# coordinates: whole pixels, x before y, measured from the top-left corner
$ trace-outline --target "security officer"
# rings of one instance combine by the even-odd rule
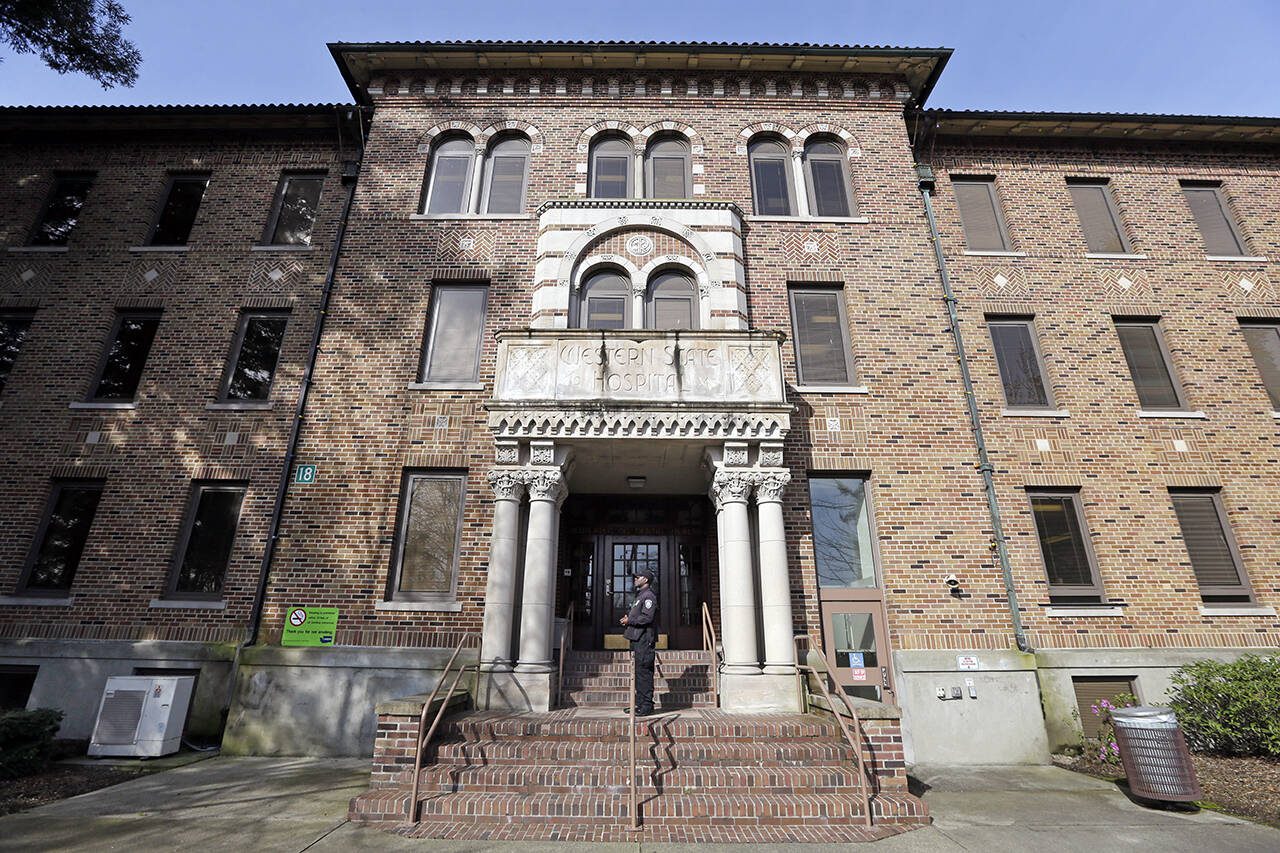
[[[634,575],[634,588],[638,594],[635,602],[628,612],[619,622],[625,626],[624,637],[630,640],[635,662],[635,716],[647,716],[654,713],[654,669],[656,652],[658,600],[652,586],[654,578],[652,571],[647,568],[638,568]]]

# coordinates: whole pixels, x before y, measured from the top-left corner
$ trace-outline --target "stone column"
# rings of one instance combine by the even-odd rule
[[[520,503],[525,488],[522,472],[512,469],[495,469],[488,474],[488,481],[495,494],[494,514],[490,545],[482,639],[482,668],[493,671],[509,671],[512,667],[512,639],[519,533]]]
[[[751,539],[747,502],[752,487],[748,472],[721,470],[715,472],[711,492],[716,507],[720,541],[721,640],[724,652],[723,673],[737,675],[760,675],[757,652],[756,617]]]
[[[473,172],[471,176],[471,185],[469,189],[468,200],[465,212],[478,214],[481,194],[482,176],[486,163],[486,149],[477,145],[475,149],[475,155],[473,161]]]
[[[632,197],[637,198],[645,198],[644,176],[645,172],[644,163],[645,151],[644,147],[636,147],[634,150],[633,165],[633,188]]]
[[[810,215],[807,193],[807,186],[803,163],[803,150],[792,150],[792,160],[793,180],[797,206],[797,216],[806,217]]]
[[[527,479],[530,502],[528,530],[526,544],[520,631],[518,673],[549,673],[554,669],[552,660],[557,549],[560,503],[565,493],[564,475],[559,468],[532,468]]]
[[[761,601],[765,656],[764,669],[765,674],[795,675],[795,652],[785,529],[782,510],[782,494],[791,477],[788,471],[760,471],[753,475],[758,512]]]

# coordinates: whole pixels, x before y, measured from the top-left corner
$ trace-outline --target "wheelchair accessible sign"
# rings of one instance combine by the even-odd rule
[[[339,607],[292,607],[288,610],[281,642],[283,646],[313,647],[333,645],[339,618]]]

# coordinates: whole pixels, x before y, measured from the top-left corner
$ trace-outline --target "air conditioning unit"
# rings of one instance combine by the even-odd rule
[[[195,679],[190,676],[166,677],[142,676],[117,676],[108,678],[88,752],[89,756],[159,757],[177,752],[180,748],[181,740]]]

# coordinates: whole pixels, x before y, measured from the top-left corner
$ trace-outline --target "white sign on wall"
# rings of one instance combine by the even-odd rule
[[[977,655],[957,655],[957,669],[962,670],[979,670],[979,660]]]

